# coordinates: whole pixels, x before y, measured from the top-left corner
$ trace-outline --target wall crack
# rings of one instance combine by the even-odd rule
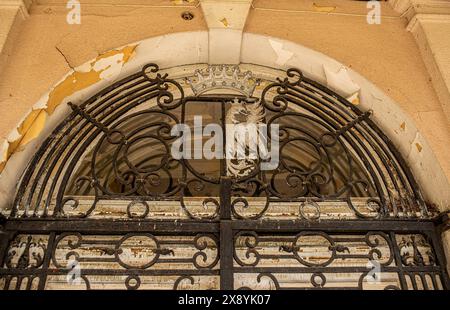
[[[62,56],[69,67],[70,68],[75,71],[74,67],[72,66],[67,58],[63,52],[56,46],[55,47],[55,48]]]

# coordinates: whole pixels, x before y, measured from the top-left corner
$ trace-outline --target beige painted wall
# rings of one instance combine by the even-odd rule
[[[39,0],[30,10],[30,17],[22,23],[19,38],[15,43],[14,50],[4,67],[0,69],[0,114],[2,118],[0,125],[0,138],[5,138],[38,99],[66,74],[73,67],[80,65],[106,51],[141,39],[173,32],[178,32],[194,30],[207,30],[200,8],[189,8],[196,15],[192,21],[184,21],[179,15],[188,8],[156,8],[142,6],[121,6],[115,7],[110,5],[100,6],[82,5],[82,18],[81,25],[69,25],[66,21],[66,15],[68,11],[65,6],[65,1]],[[171,5],[170,1],[151,1],[152,5]],[[52,6],[46,3],[57,3]],[[90,3],[95,1],[84,1]]]
[[[338,60],[363,75],[390,96],[414,119],[418,128],[429,142],[446,174],[450,180],[450,127],[432,85],[419,50],[411,33],[406,31],[407,20],[391,9],[387,3],[382,4],[382,25],[368,25],[366,21],[367,10],[365,3],[340,0],[295,1],[283,0],[276,1],[254,0],[244,31],[283,38],[316,50]],[[167,33],[197,30],[206,30],[206,24],[196,1],[142,0],[82,0],[82,25],[67,25],[65,0],[35,0],[30,10],[30,16],[21,25],[10,56],[0,70],[0,138],[6,137],[39,98],[67,73],[71,67],[77,66],[110,49],[143,39]],[[186,10],[193,12],[196,18],[186,22],[179,16]]]

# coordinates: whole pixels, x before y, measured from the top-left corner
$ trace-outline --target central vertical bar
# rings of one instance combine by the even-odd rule
[[[226,176],[222,176],[220,180],[220,220],[231,220],[231,187],[232,183],[231,178]]]
[[[220,290],[232,290],[234,286],[233,284],[234,280],[233,273],[233,250],[234,246],[233,233],[231,224],[231,179],[226,176],[222,176],[220,182]]]
[[[221,103],[221,116],[223,140],[223,149],[224,155],[221,161],[220,196],[220,290],[233,290],[234,286],[233,267],[233,252],[234,246],[233,233],[231,224],[231,202],[232,182],[231,178],[227,176],[226,157],[226,106],[224,99]]]
[[[234,290],[233,264],[233,250],[234,246],[233,233],[231,223],[231,221],[221,221],[220,224],[220,290]]]
[[[220,170],[221,176],[226,176],[227,174],[226,155],[227,157],[226,146],[226,142],[227,144],[226,137],[226,103],[223,99],[221,102],[221,116],[222,136],[222,150],[223,154],[222,158],[220,162]]]

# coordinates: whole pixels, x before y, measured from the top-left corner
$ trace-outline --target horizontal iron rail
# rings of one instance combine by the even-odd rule
[[[166,276],[177,275],[204,276],[213,276],[221,274],[219,269],[161,269],[157,270],[131,269],[83,269],[83,275],[99,275],[97,276],[106,275],[130,275],[134,274],[142,276]],[[4,274],[16,276],[14,275],[39,275],[43,274],[52,275],[66,275],[70,269],[52,268],[46,269],[0,269],[0,275]]]
[[[92,219],[72,219],[69,221],[65,219],[56,220],[52,219],[8,219],[4,225],[4,231],[12,231],[34,233],[44,233],[50,231],[79,232],[106,233],[137,232],[149,231],[162,232],[220,232],[220,221],[172,220],[114,220]],[[229,220],[233,230],[254,230],[272,232],[290,232],[300,230],[315,230],[347,232],[360,232],[377,230],[399,232],[424,231],[434,231],[436,227],[434,222],[430,220],[413,220],[409,221],[401,220],[327,220],[318,221],[293,220]]]
[[[251,230],[273,232],[290,232],[298,230],[319,230],[323,231],[354,232],[359,232],[377,230],[399,232],[424,231],[434,231],[435,227],[433,221],[415,221],[393,220],[365,220],[326,220],[314,222],[298,220],[257,220],[255,221],[231,221],[233,230]]]
[[[234,267],[233,269],[234,273],[264,273],[268,272],[273,273],[313,273],[317,272],[328,273],[360,273],[369,271],[367,267],[332,267],[327,266],[323,267]],[[440,267],[434,266],[408,267],[403,266],[402,268],[398,267],[380,266],[380,272],[397,272],[402,269],[403,271],[412,272],[433,272],[437,273],[441,272]]]
[[[219,223],[208,222],[165,220],[102,220],[91,219],[85,220],[79,219],[63,220],[47,219],[49,220],[35,219],[10,219],[4,224],[4,231],[12,231],[32,233],[40,233],[44,234],[49,231],[62,232],[78,232],[100,234],[111,234],[129,232],[150,232],[173,233],[182,232],[186,233],[207,232],[219,232]]]

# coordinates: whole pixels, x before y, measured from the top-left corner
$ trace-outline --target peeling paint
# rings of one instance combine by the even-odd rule
[[[192,3],[196,0],[171,0],[172,3],[176,5],[183,5],[187,3]]]
[[[101,55],[91,62],[89,71],[84,71],[86,68],[81,71],[75,71],[59,84],[50,92],[48,101],[47,102],[47,112],[51,115],[59,104],[68,96],[93,84],[101,80],[103,72],[111,68],[111,60],[117,60],[117,56],[122,58],[122,62],[120,63],[120,67],[129,60],[137,45],[133,46],[128,46],[120,50],[112,50]]]
[[[360,103],[359,92],[357,92],[355,93],[346,99],[354,105],[359,105]]]
[[[38,136],[44,127],[47,117],[47,112],[42,109],[38,110],[32,110],[27,116],[24,120],[17,128],[17,132],[18,138],[11,141],[9,141],[9,145],[7,153],[7,157],[11,156],[14,152],[19,151],[27,144],[32,140]]]
[[[290,58],[291,59],[294,54],[293,52],[284,49],[283,43],[273,40],[269,39],[270,44],[277,56],[277,61],[276,59],[275,63],[280,66],[284,66],[287,62]]]
[[[229,24],[226,18],[225,17],[219,21],[226,27],[230,26],[229,25]]]
[[[421,144],[417,142],[416,141],[415,145],[419,153],[421,152],[423,148]]]
[[[327,66],[323,65],[324,72],[326,77],[327,86],[337,92],[341,95],[348,98],[359,92],[360,88],[358,84],[353,81],[348,73],[348,70],[344,67],[342,67],[336,72],[331,69]]]
[[[419,132],[416,132],[413,140],[411,142],[411,140],[409,141],[410,147],[409,154],[408,152],[408,157],[412,155],[411,154],[415,153],[415,150],[417,150],[419,154],[420,154],[423,150],[422,138]]]
[[[8,148],[9,144],[8,144],[7,140],[3,140],[3,142],[1,146],[1,152],[0,154],[1,158],[5,158],[5,160],[8,156]],[[0,162],[0,173],[3,170],[6,164],[6,160]]]
[[[406,123],[404,122],[403,121],[400,125],[400,129],[403,131],[406,131]]]
[[[64,100],[66,98],[77,92],[86,88],[102,80],[111,80],[118,76],[124,64],[128,62],[133,55],[137,45],[130,45],[121,49],[109,51],[99,56],[94,60],[77,68],[69,74],[51,90],[47,98],[46,102],[38,102],[13,131],[9,135],[2,145],[0,163],[0,173],[2,172],[10,156],[16,152],[21,151],[26,145],[40,134],[45,126],[47,119]]]
[[[336,6],[322,6],[315,3],[313,3],[314,10],[318,12],[322,12],[329,13],[335,10],[336,8]]]

